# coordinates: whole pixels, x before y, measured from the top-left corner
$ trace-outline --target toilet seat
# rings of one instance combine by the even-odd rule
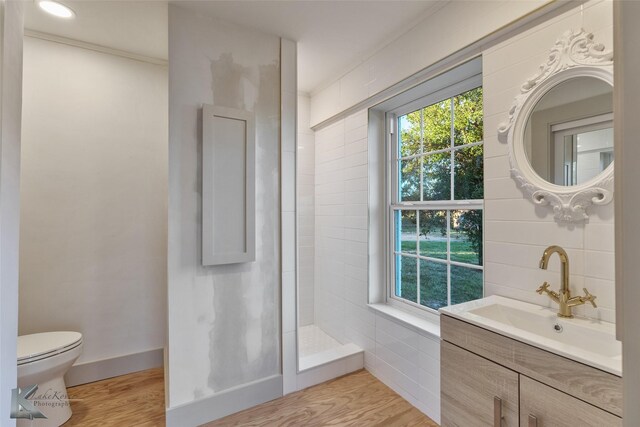
[[[19,336],[17,342],[17,364],[22,365],[48,358],[71,350],[82,344],[82,334],[77,332],[65,331],[57,331]]]

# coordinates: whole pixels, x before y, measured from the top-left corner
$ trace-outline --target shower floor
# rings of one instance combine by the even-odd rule
[[[299,370],[301,371],[318,366],[349,357],[362,352],[361,348],[351,343],[345,344],[341,344],[318,327],[314,325],[308,325],[298,329],[299,357]]]
[[[332,338],[321,329],[314,325],[309,325],[299,328],[298,338],[299,342],[299,354],[301,358],[305,357],[328,350],[340,347],[341,345],[338,341]]]

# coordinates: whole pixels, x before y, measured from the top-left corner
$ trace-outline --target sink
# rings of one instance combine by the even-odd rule
[[[603,370],[618,376],[622,376],[622,347],[620,342],[615,339],[615,324],[584,318],[559,318],[556,314],[557,310],[498,296],[492,296],[482,299],[439,309],[444,314],[568,358]]]

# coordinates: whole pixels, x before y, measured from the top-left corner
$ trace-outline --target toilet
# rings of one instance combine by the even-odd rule
[[[29,400],[34,400],[34,405],[47,419],[17,419],[17,427],[56,427],[62,425],[71,417],[72,411],[68,401],[64,376],[82,352],[82,333],[67,331],[56,331],[19,336],[17,343],[17,357],[18,387],[23,388],[36,384],[39,388]]]

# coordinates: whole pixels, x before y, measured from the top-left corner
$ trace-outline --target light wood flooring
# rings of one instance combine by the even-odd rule
[[[157,368],[82,385],[68,388],[68,395],[71,400],[72,416],[63,426],[80,426],[87,427],[100,426],[109,427],[113,426],[122,427],[137,426],[152,427],[165,425],[165,416],[164,375],[163,368]]]
[[[435,423],[366,371],[362,370],[357,372],[266,403],[208,424],[205,427],[232,426],[418,426],[437,427]],[[70,399],[81,399],[72,401],[73,416],[64,426],[164,426],[164,386],[162,369],[153,369],[80,386],[68,388]]]
[[[430,419],[366,371],[362,370],[352,374],[309,388],[210,423],[205,427],[232,426],[364,426],[368,427],[379,426],[420,426],[437,427],[436,423]]]

